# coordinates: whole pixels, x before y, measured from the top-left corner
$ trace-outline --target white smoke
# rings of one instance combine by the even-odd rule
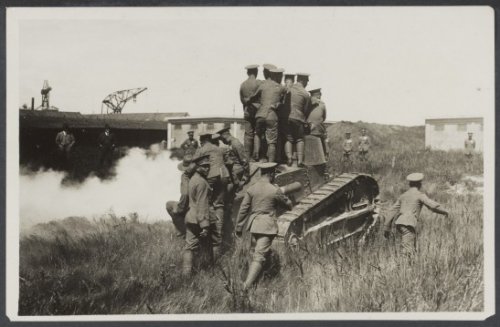
[[[112,213],[118,216],[126,216],[136,212],[140,221],[151,221],[171,219],[165,209],[165,203],[169,200],[178,200],[180,195],[180,173],[177,168],[178,162],[169,158],[169,151],[161,151],[159,145],[153,145],[149,151],[138,148],[131,148],[126,155],[116,163],[116,176],[111,180],[102,180],[94,176],[87,178],[82,184],[67,186],[60,184],[65,176],[62,172],[45,171],[34,174],[20,174],[20,225],[23,229],[38,223],[65,218],[72,216],[86,217],[90,219]]]

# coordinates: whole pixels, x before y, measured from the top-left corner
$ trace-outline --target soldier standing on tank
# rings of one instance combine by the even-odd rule
[[[261,175],[254,185],[249,187],[245,194],[239,210],[236,227],[236,236],[241,237],[244,227],[250,231],[251,235],[253,251],[253,256],[252,261],[249,267],[248,274],[243,286],[245,290],[249,288],[257,278],[265,262],[273,240],[277,234],[278,230],[276,211],[278,205],[284,205],[290,210],[292,206],[290,199],[283,194],[279,187],[273,184],[274,180],[276,163],[259,163],[258,167],[261,171]]]
[[[264,142],[267,142],[267,161],[275,161],[278,130],[278,117],[276,111],[280,104],[281,104],[286,91],[285,87],[276,81],[280,80],[284,69],[272,69],[269,73],[271,77],[260,84],[255,94],[251,97],[250,101],[252,102],[256,99],[260,98],[260,103],[261,105],[256,114],[256,132],[257,136],[254,151],[254,157],[255,161],[259,161],[260,157],[260,149]]]
[[[198,142],[195,138],[194,140],[194,131],[189,131],[187,132],[188,136],[188,140],[187,138],[180,146],[186,156],[186,154],[192,155],[194,154],[196,150],[199,146]]]
[[[182,272],[183,276],[190,276],[192,272],[194,253],[207,253],[211,247],[213,254],[213,261],[217,259],[219,249],[221,242],[221,237],[217,225],[217,219],[210,208],[210,204],[211,188],[207,179],[210,169],[211,169],[209,155],[202,155],[193,159],[195,172],[189,181],[188,189],[189,201],[189,209],[185,216],[186,234],[185,238],[186,244],[183,255]]]
[[[240,86],[240,100],[243,106],[245,124],[244,127],[245,132],[244,137],[244,145],[247,157],[250,158],[253,153],[255,140],[255,128],[256,120],[255,116],[260,104],[258,101],[251,102],[249,101],[251,97],[256,91],[261,82],[263,81],[257,80],[258,70],[259,65],[249,65],[245,67],[248,77]]]
[[[277,154],[277,162],[286,162],[285,144],[287,139],[286,137],[288,133],[288,121],[290,113],[290,90],[293,85],[295,81],[295,74],[286,73],[288,74],[284,74],[284,83],[286,90],[286,92],[284,96],[283,103],[279,105],[277,112],[278,118],[278,131]]]
[[[74,135],[70,132],[68,123],[64,123],[62,127],[62,131],[56,134],[55,142],[57,146],[57,167],[65,170],[69,168],[71,160],[71,156],[73,147],[75,143],[75,139]]]
[[[323,101],[321,101],[321,88],[310,90],[311,100],[311,111],[307,117],[307,121],[309,125],[310,131],[310,135],[312,135],[320,138],[321,140],[325,157],[328,161],[329,153],[328,145],[327,132],[324,123],[326,119],[326,107]]]
[[[193,157],[194,160],[201,156],[209,155],[210,169],[207,176],[207,180],[212,190],[212,194],[209,200],[211,206],[213,207],[216,218],[216,225],[218,234],[222,235],[223,224],[224,220],[225,200],[227,188],[230,178],[229,172],[224,163],[224,150],[211,142],[213,139],[218,137],[218,134],[212,134],[208,133],[206,134],[200,135],[200,139],[201,147],[197,149]],[[218,247],[213,251],[217,258],[219,249]]]
[[[184,237],[186,232],[185,223],[185,215],[189,208],[189,192],[188,187],[189,181],[195,170],[195,166],[191,166],[192,156],[191,154],[186,154],[183,158],[182,162],[177,165],[178,169],[182,172],[181,177],[180,191],[181,195],[179,201],[168,201],[166,204],[166,209],[169,214],[176,229],[176,236],[180,237]]]
[[[345,138],[343,142],[343,149],[342,168],[342,172],[350,172],[352,168],[353,163],[351,155],[352,155],[353,147],[353,142],[351,138],[351,133],[352,132],[348,131],[345,134]]]
[[[305,134],[304,127],[311,106],[309,93],[305,89],[309,80],[309,74],[303,73],[297,73],[297,82],[290,89],[290,112],[288,121],[287,140],[285,144],[285,151],[287,159],[287,165],[291,166],[292,162],[293,146],[294,144],[296,146],[297,156],[297,164],[299,167],[303,167],[304,155],[304,136]]]
[[[464,144],[465,150],[466,164],[466,168],[467,172],[472,172],[473,170],[473,157],[476,145],[475,139],[474,141],[473,138],[473,134],[474,133],[470,132],[468,133],[468,137],[465,141]]]
[[[434,212],[448,217],[448,212],[440,206],[440,204],[430,199],[426,194],[421,191],[423,177],[425,176],[421,173],[412,173],[406,178],[409,183],[409,189],[400,196],[392,208],[384,224],[385,230],[384,235],[387,239],[391,233],[393,220],[397,230],[401,237],[401,242],[402,254],[412,256],[416,250],[416,231],[415,231],[422,207],[425,206]]]

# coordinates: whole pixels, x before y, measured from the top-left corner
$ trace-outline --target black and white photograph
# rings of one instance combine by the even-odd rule
[[[11,321],[270,320],[484,320],[495,314],[494,210],[495,156],[495,11],[488,6],[392,7],[281,7],[95,7],[7,8],[6,211],[6,314]]]

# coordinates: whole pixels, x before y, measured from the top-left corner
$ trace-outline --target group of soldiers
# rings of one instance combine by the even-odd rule
[[[69,170],[71,165],[73,150],[76,140],[73,134],[70,130],[69,124],[64,123],[61,131],[57,133],[55,140],[56,146],[56,163],[58,168],[64,170]],[[97,143],[99,150],[99,157],[98,161],[100,169],[105,170],[111,166],[113,158],[113,153],[116,147],[116,138],[114,133],[112,133],[109,125],[105,123],[104,130],[98,135]]]
[[[310,74],[306,73],[284,74],[284,70],[271,64],[263,64],[263,70],[264,80],[257,80],[259,65],[249,65],[245,67],[248,78],[240,85],[240,99],[243,106],[245,125],[244,147],[247,157],[254,161],[273,162],[285,162],[288,166],[292,165],[294,149],[296,154],[298,167],[304,165],[304,135],[311,135],[320,138],[325,158],[328,158],[328,140],[324,122],[326,118],[326,106],[321,100],[322,93],[320,87],[306,92]]]

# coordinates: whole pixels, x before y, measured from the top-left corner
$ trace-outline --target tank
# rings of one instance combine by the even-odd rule
[[[379,186],[372,176],[361,173],[344,173],[332,178],[325,177],[325,165],[307,166],[303,168],[280,165],[274,182],[284,190],[293,202],[293,209],[286,211],[279,211],[277,221],[279,230],[275,242],[283,244],[287,247],[294,248],[303,246],[312,247],[323,247],[332,245],[352,237],[357,237],[360,241],[364,240],[377,224],[379,209],[378,204]],[[251,180],[236,196],[232,214],[234,222],[246,188],[253,184],[260,175],[256,167],[251,163]]]

